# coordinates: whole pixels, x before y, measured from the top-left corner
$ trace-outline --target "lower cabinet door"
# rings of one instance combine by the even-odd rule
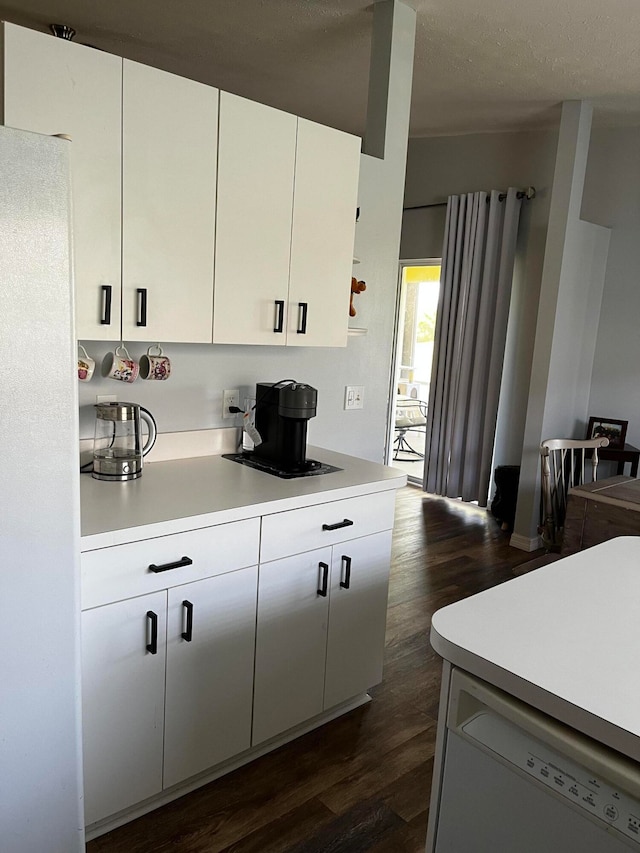
[[[164,788],[170,787],[250,747],[257,586],[257,566],[168,589],[166,696],[164,766]]]
[[[332,548],[324,548],[260,565],[259,578],[253,732],[253,745],[258,744],[322,712],[323,703],[327,624],[329,609],[329,580]]]
[[[333,549],[324,705],[326,710],[368,689],[381,681],[382,676],[392,532],[386,531],[336,545]]]
[[[165,664],[166,591],[151,594],[82,612],[82,679],[85,823],[89,825],[160,792],[162,783]]]

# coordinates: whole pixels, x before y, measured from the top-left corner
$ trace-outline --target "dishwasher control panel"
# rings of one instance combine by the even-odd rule
[[[593,774],[590,770],[551,748],[502,717],[485,709],[466,721],[459,730],[467,738],[500,757],[510,765],[519,769],[549,789],[589,814],[611,826],[625,837],[640,843],[640,801],[618,789],[602,778]]]

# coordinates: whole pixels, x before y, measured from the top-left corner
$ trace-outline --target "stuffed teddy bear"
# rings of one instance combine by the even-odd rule
[[[356,316],[356,310],[353,304],[353,295],[360,293],[366,290],[366,283],[363,281],[359,281],[354,277],[352,277],[351,282],[351,288],[350,303],[349,314],[352,318]]]

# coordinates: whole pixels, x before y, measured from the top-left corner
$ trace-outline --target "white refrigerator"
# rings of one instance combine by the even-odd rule
[[[82,802],[79,649],[79,493],[76,364],[70,236],[69,141],[0,127],[0,694],[0,847],[4,853],[73,853],[84,849]]]

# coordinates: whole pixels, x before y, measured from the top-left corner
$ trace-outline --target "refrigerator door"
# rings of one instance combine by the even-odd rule
[[[0,703],[0,820],[3,853],[71,853],[85,849],[81,805],[79,670],[79,495],[76,363],[73,322],[72,274],[70,257],[68,141],[0,127],[0,348],[1,380],[0,432],[2,439],[0,537],[0,681],[3,699]]]

